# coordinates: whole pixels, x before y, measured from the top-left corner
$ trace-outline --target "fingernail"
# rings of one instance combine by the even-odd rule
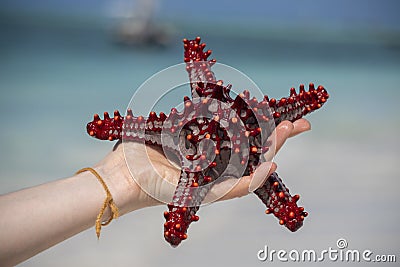
[[[307,121],[303,119],[302,120],[298,120],[293,123],[293,125],[295,125],[298,130],[302,132],[310,131],[311,129],[311,124]]]
[[[285,122],[281,122],[278,126],[277,128],[279,128],[279,130],[285,130],[286,133],[286,131],[290,132],[292,131],[294,127],[293,123],[292,123],[288,121],[283,121]]]
[[[258,188],[264,183],[271,168],[272,164],[272,162],[265,162],[258,166],[256,170],[253,174],[249,185],[248,191],[251,192],[252,192]]]

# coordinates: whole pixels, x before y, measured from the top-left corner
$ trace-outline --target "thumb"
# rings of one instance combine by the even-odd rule
[[[258,166],[255,172],[250,176],[251,178],[248,188],[248,192],[252,192],[263,185],[269,176],[275,171],[277,167],[275,163],[271,162],[265,162]]]
[[[259,187],[265,183],[266,179],[275,171],[277,167],[275,163],[271,162],[262,163],[257,169],[257,171],[251,176],[245,176],[239,179],[239,180],[229,192],[218,200],[226,200],[245,196]],[[255,178],[254,176],[257,172],[257,176]],[[262,167],[259,171],[258,169],[258,168]],[[228,181],[224,181],[224,183]]]

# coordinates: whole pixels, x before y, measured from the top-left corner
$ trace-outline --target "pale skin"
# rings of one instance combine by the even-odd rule
[[[88,172],[83,173],[44,184],[0,196],[0,263],[4,266],[11,266],[19,263],[93,226],[106,196],[103,187],[92,173]],[[176,184],[179,177],[180,170],[169,163],[158,149],[147,147],[147,155],[143,155],[141,150],[130,150],[129,153],[134,153],[135,158],[140,159],[148,156],[158,170],[163,179],[158,179],[144,168],[136,173],[129,171],[124,156],[123,146],[119,145],[100,162],[93,167],[101,176],[107,185],[119,210],[120,216],[139,209],[157,205],[165,205],[158,200],[163,194],[171,195],[171,190],[164,185],[164,181],[169,181]],[[253,175],[242,177],[229,192],[218,200],[226,200],[245,196],[260,186],[277,167],[274,162],[266,162],[261,164]],[[286,121],[279,124],[276,129],[276,153],[289,138],[311,129],[310,123],[303,118],[293,123]],[[132,175],[145,179],[151,185],[149,194],[143,191],[136,181],[132,179]],[[224,182],[212,188],[211,193],[216,194],[230,186]],[[109,218],[110,213],[108,208],[103,216],[104,221]]]

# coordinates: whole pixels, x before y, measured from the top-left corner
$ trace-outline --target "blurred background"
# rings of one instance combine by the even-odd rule
[[[24,262],[21,266],[179,266],[261,266],[269,263],[257,260],[257,252],[266,245],[272,250],[312,249],[319,251],[336,246],[336,239],[346,238],[350,249],[370,249],[376,254],[395,254],[400,262],[399,216],[398,209],[400,177],[399,162],[400,142],[397,135],[399,130],[400,66],[400,4],[397,0],[273,1],[155,1],[1,0],[0,7],[0,194],[71,176],[77,169],[92,165],[104,157],[112,148],[112,143],[97,141],[86,136],[85,126],[94,113],[125,109],[133,93],[144,81],[156,72],[182,61],[182,38],[201,36],[217,60],[243,71],[267,94],[274,97],[287,96],[289,88],[311,82],[324,85],[332,96],[322,110],[309,116],[313,130],[300,137],[291,139],[276,158],[279,172],[292,193],[301,193],[300,202],[310,214],[301,230],[291,233],[279,225],[274,217],[264,215],[264,207],[254,195],[204,207],[200,211],[200,222],[190,227],[188,240],[174,250],[164,241],[162,231],[164,206],[140,210],[118,219],[102,231],[102,240],[98,241],[92,228]],[[326,262],[317,264],[340,265],[345,263]]]

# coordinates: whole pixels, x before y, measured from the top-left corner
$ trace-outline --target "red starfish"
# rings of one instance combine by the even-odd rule
[[[299,93],[292,87],[289,97],[278,100],[265,96],[259,103],[256,98],[250,99],[249,91],[245,91],[234,99],[230,95],[230,85],[224,86],[221,80],[217,81],[211,69],[216,60],[208,60],[212,50],[204,51],[205,45],[198,36],[195,40],[184,39],[184,59],[191,83],[192,98],[184,97],[184,111],[178,112],[174,107],[168,116],[161,112],[158,116],[155,112],[151,112],[148,118],[134,116],[129,109],[123,118],[117,110],[111,119],[106,111],[103,120],[96,114],[93,121],[87,124],[87,131],[91,136],[104,140],[114,140],[143,141],[147,144],[160,146],[174,153],[181,163],[182,168],[179,181],[171,203],[165,213],[164,236],[171,245],[176,246],[187,237],[187,230],[191,222],[198,220],[197,212],[206,195],[214,183],[222,181],[226,177],[238,177],[252,174],[260,163],[265,160],[262,156],[269,148],[271,144],[268,138],[275,126],[284,120],[294,121],[319,108],[326,102],[329,96],[322,85],[315,89],[311,82],[308,92],[304,90],[304,85],[300,85]],[[297,207],[298,195],[291,196],[277,173],[273,173],[261,187],[254,192],[267,207],[266,214],[272,213],[279,219],[279,223],[286,226],[290,231],[295,231],[301,227],[307,214],[302,207]]]

